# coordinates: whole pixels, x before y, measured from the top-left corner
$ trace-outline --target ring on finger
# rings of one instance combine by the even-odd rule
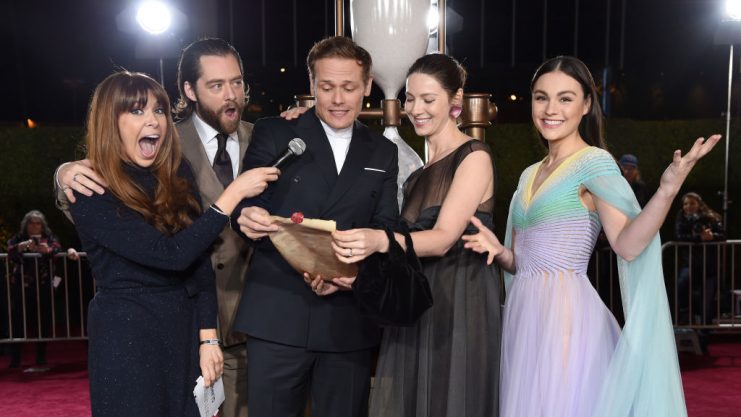
[[[79,174],[80,173],[75,173],[72,178],[73,183],[74,182],[77,182],[77,177]]]
[[[352,248],[349,249],[349,253],[348,257],[352,257],[353,256],[353,252]]]

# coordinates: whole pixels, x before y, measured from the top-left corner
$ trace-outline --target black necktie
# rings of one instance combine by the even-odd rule
[[[232,162],[229,154],[226,149],[226,143],[229,135],[219,134],[216,136],[218,143],[218,147],[213,164],[213,168],[222,185],[226,188],[233,180],[233,171]]]

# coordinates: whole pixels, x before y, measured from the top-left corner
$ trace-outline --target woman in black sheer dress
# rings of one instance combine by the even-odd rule
[[[157,82],[142,73],[119,72],[108,77],[97,87],[91,102],[87,125],[87,157],[107,185],[106,193],[89,197],[79,194],[70,210],[84,249],[88,254],[98,290],[89,305],[89,365],[92,416],[199,416],[192,393],[197,376],[202,373],[207,386],[221,375],[223,362],[216,334],[216,305],[214,277],[207,250],[226,225],[231,212],[241,199],[259,194],[279,173],[276,168],[261,168],[249,171],[235,179],[213,205],[202,213],[191,169],[181,157],[179,138],[172,122],[167,94]]]

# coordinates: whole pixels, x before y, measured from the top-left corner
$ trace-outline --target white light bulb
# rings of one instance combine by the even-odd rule
[[[171,21],[171,13],[167,5],[158,1],[148,1],[141,4],[137,12],[136,20],[143,29],[149,33],[154,34],[160,34],[164,32],[170,27]]]
[[[726,0],[726,14],[733,20],[741,20],[741,0]]]

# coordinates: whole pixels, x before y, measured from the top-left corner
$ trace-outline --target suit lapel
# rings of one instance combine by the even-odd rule
[[[330,188],[333,187],[338,177],[336,169],[336,165],[331,146],[324,130],[320,122],[313,109],[310,109],[304,116],[299,119],[295,129],[298,137],[305,141],[306,145],[306,152],[310,155],[317,165],[320,172]]]
[[[238,132],[239,152],[239,160],[238,173],[242,173],[242,164],[246,151],[251,139],[252,125],[244,122],[240,122],[237,132]]]
[[[202,142],[194,125],[192,117],[178,123],[176,126],[181,139],[183,154],[190,164],[194,172],[201,196],[204,207],[210,205],[224,190],[223,186],[214,172]]]
[[[357,183],[358,177],[363,173],[367,163],[373,153],[374,149],[372,139],[369,134],[366,127],[356,121],[354,125],[352,137],[347,155],[340,173],[325,206],[325,211],[330,209],[334,204],[343,198],[343,197],[352,186]]]

